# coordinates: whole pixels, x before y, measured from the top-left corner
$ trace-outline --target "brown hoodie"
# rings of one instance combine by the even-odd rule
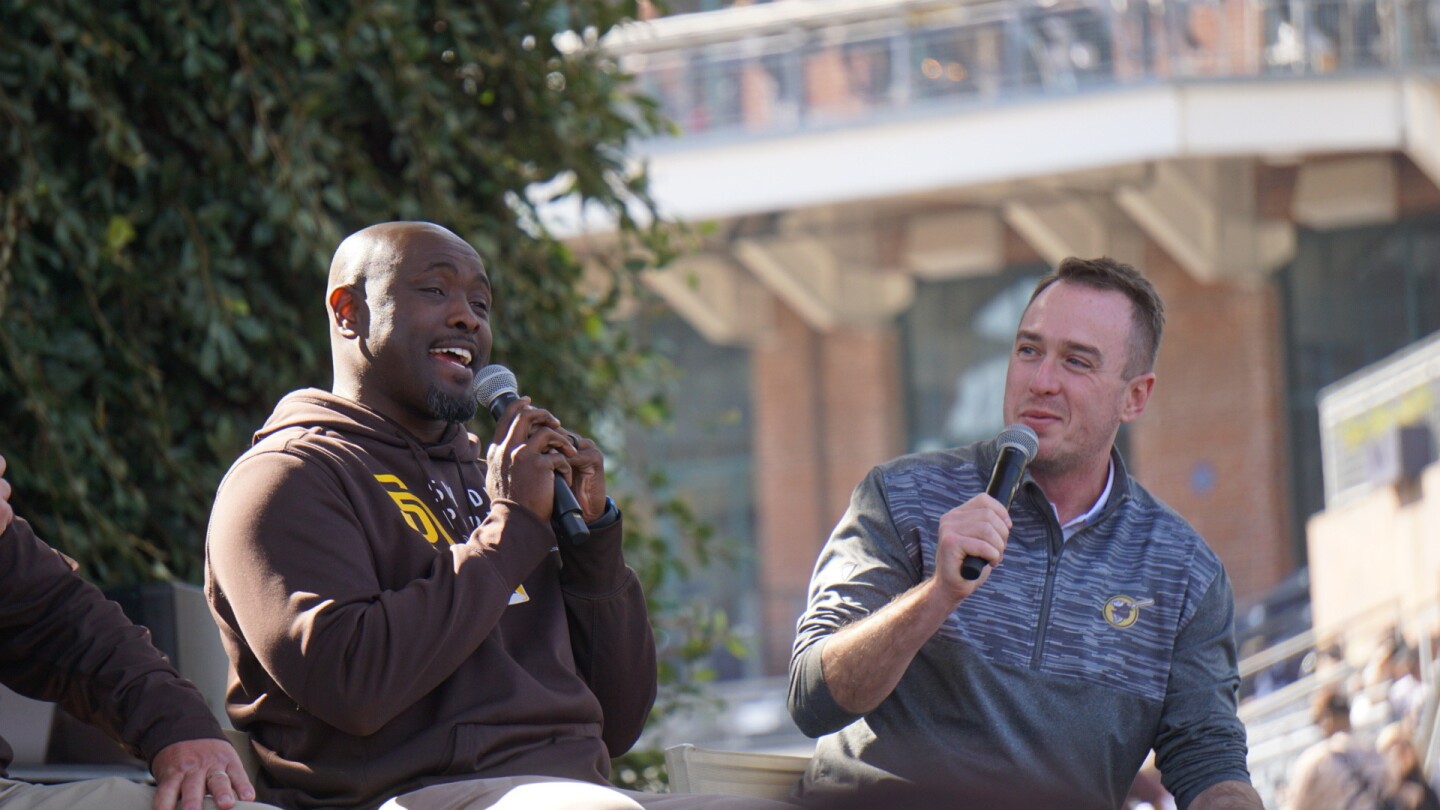
[[[312,389],[288,394],[220,485],[207,536],[206,592],[232,664],[227,710],[236,726],[251,733],[266,771],[261,788],[265,800],[291,807],[374,806],[392,796],[430,784],[480,777],[539,774],[605,783],[611,758],[625,752],[639,735],[655,695],[655,651],[641,588],[620,554],[620,523],[595,531],[587,544],[558,551],[551,527],[516,502],[487,500],[478,440],[457,425],[440,443],[424,447],[404,429],[353,401]]]

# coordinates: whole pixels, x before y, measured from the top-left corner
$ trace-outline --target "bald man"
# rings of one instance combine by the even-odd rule
[[[603,457],[593,441],[567,433],[554,416],[522,399],[504,412],[483,460],[481,442],[462,427],[478,409],[472,382],[491,351],[491,283],[477,253],[454,233],[433,224],[404,222],[374,225],[347,238],[334,255],[326,295],[334,374],[332,391],[300,390],[286,396],[220,485],[207,538],[206,591],[233,666],[227,709],[236,727],[249,731],[264,767],[260,795],[290,807],[484,808],[493,806],[619,808],[708,806],[709,798],[629,793],[608,788],[609,760],[629,749],[643,728],[656,691],[655,650],[642,592],[621,554],[622,518],[605,493]],[[558,542],[550,523],[556,472],[570,482],[592,534],[582,546]]]

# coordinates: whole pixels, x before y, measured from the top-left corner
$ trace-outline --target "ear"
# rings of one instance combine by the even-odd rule
[[[1125,399],[1122,405],[1121,421],[1126,423],[1134,421],[1142,414],[1148,403],[1156,379],[1154,372],[1149,372],[1131,379],[1126,385]]]
[[[327,302],[333,324],[337,333],[348,339],[357,339],[360,335],[360,321],[363,308],[363,304],[352,287],[340,286],[331,290]]]

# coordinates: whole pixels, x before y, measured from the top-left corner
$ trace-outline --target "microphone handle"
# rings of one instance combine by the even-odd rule
[[[590,531],[583,518],[582,510],[571,488],[557,471],[555,475],[554,497],[552,511],[552,523],[557,535],[573,544],[580,544],[589,539]]]
[[[1002,448],[985,493],[1000,501],[1004,508],[1008,510],[1012,502],[1027,463],[1023,452],[1017,448],[1007,446]],[[982,557],[967,555],[961,564],[961,575],[964,580],[971,581],[978,579],[989,562]]]

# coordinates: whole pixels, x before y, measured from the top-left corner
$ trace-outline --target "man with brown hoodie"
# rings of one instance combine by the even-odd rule
[[[288,807],[482,808],[491,806],[628,808],[708,806],[709,798],[620,792],[608,786],[609,760],[627,751],[643,729],[656,689],[655,651],[641,587],[621,556],[622,519],[605,492],[603,457],[592,441],[566,433],[554,416],[522,399],[505,410],[483,461],[481,441],[462,426],[476,413],[475,372],[487,363],[491,347],[491,285],[477,252],[450,231],[429,223],[399,222],[374,225],[346,238],[333,258],[327,292],[334,375],[332,391],[308,389],[287,394],[220,485],[207,538],[206,592],[233,665],[227,709],[236,727],[249,732],[264,768],[261,796]],[[592,536],[583,544],[558,543],[550,522],[556,472],[573,488]]]

